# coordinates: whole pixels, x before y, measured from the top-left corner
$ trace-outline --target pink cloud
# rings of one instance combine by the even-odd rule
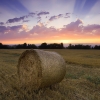
[[[99,33],[100,31],[100,25],[96,24],[92,24],[94,25],[90,25],[84,26],[84,32],[88,32]]]
[[[82,20],[78,19],[77,20],[77,21],[69,23],[71,24],[64,25],[64,29],[68,30],[69,31],[81,31],[82,29],[82,24],[83,24]]]
[[[42,34],[49,35],[47,34],[52,35],[54,33],[55,33],[59,32],[53,27],[51,27],[47,28],[43,23],[38,23],[38,25],[34,26],[30,31],[29,33],[34,34],[34,33],[38,33],[40,36],[41,34],[44,35]]]
[[[35,26],[33,26],[33,28],[29,30],[27,25],[10,26],[0,26],[0,40],[7,40],[5,39],[9,40],[13,39],[22,40],[23,40],[27,38],[29,40],[27,41],[32,40],[54,40],[59,39],[57,40],[76,39],[86,39],[84,38],[91,39],[99,37],[98,38],[100,37],[99,30],[100,32],[100,25],[92,25],[82,26],[84,25],[82,21],[83,20],[78,19],[74,22],[72,22],[66,25],[61,29],[57,29],[54,27],[48,27],[43,24],[44,23],[39,23]]]

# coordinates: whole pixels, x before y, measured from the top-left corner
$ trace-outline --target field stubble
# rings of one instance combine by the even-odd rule
[[[56,50],[49,50],[51,51],[55,51],[62,55],[66,62],[66,66],[67,70],[66,75],[63,81],[56,85],[51,88],[49,87],[45,89],[41,89],[40,91],[35,91],[34,93],[31,89],[29,90],[20,88],[19,82],[17,74],[17,67],[16,67],[18,59],[20,55],[24,50],[0,50],[0,100],[100,100],[100,51],[98,50],[60,50]]]

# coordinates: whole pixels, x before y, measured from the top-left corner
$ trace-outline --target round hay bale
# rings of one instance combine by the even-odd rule
[[[64,60],[60,55],[55,52],[52,52],[40,50],[35,50],[35,49],[33,50],[27,50],[22,53],[19,59],[17,67],[18,68],[18,72],[20,81],[22,87],[30,87],[35,90],[41,88],[49,86],[59,82],[64,78],[66,71],[66,65]]]

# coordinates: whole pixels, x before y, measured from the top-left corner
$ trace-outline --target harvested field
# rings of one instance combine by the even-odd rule
[[[62,50],[56,50],[54,49],[49,51],[54,51],[62,55],[66,62],[66,74],[64,80],[62,81],[58,84],[53,87],[43,88],[45,89],[40,89],[40,91],[29,91],[26,89],[21,89],[19,83],[19,79],[17,73],[17,67],[18,60],[22,52],[26,50],[0,50],[0,100],[100,100],[100,51],[98,50],[66,50],[60,49]]]

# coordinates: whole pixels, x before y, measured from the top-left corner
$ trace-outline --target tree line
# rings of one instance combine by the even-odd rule
[[[3,45],[1,42],[0,45],[0,49],[63,49],[64,48],[63,43],[57,44],[59,43],[46,44],[48,43],[42,43],[42,44],[38,46],[34,44],[30,44],[24,43],[25,44],[12,45],[13,46],[9,45]]]
[[[70,45],[66,48],[71,49],[100,49],[100,45],[90,46],[92,45],[82,45],[80,44],[76,45],[68,44]]]
[[[53,44],[42,43],[42,44],[38,46],[34,44],[27,44],[27,43],[15,45],[5,45],[1,43],[0,44],[0,49],[65,49],[63,48],[68,49],[100,49],[100,45],[90,46],[92,45],[80,45],[82,44],[75,45],[69,44],[68,47],[64,47],[63,43],[51,43]]]

